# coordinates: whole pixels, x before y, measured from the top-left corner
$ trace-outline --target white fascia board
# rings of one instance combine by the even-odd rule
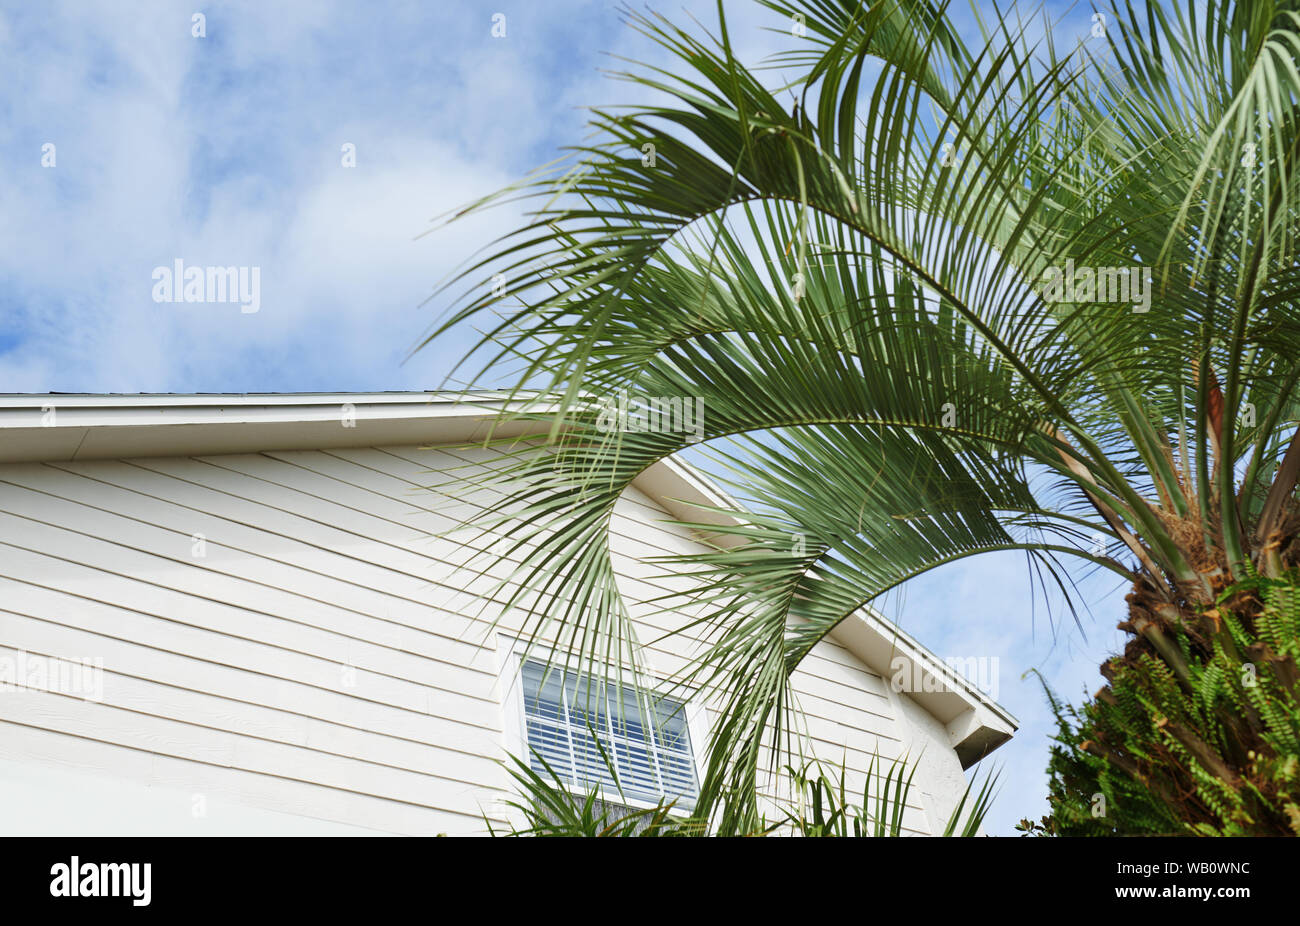
[[[509,402],[506,394],[403,393],[113,396],[68,394],[0,396],[0,462],[32,462],[170,456],[194,456],[286,450],[413,444],[428,445],[478,441],[488,436],[508,437],[544,431],[543,423],[529,418],[498,424],[503,410],[544,415],[550,406],[529,407],[523,401]]]

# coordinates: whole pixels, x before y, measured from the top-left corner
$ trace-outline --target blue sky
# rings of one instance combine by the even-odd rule
[[[627,100],[627,86],[601,77],[613,54],[654,61],[658,50],[621,22],[615,3],[570,1],[312,2],[13,4],[0,13],[0,392],[215,392],[436,389],[473,338],[468,331],[401,361],[445,304],[420,305],[452,268],[519,221],[518,211],[498,209],[417,240],[434,217],[516,179],[583,136],[583,106]],[[1059,692],[1075,701],[1101,684],[1096,665],[1121,644],[1122,595],[1108,578],[1085,586],[1081,629],[1058,612],[1055,626],[1031,606],[1030,578],[1023,557],[1007,554],[947,567],[915,583],[883,608],[937,654],[999,658],[999,700],[1023,721],[1018,737],[995,755],[1004,775],[988,829],[1007,835],[1017,819],[1043,813],[1049,720],[1038,683],[1020,675],[1038,667]],[[248,315],[232,304],[157,303],[152,299],[152,269],[179,259],[189,264],[261,267],[261,310]],[[752,63],[783,47],[789,34],[764,30],[772,20],[753,3],[728,0],[731,33],[741,59]],[[676,21],[715,21],[713,2],[677,2],[660,7]],[[1066,33],[1087,33],[1090,10],[1067,13]],[[196,8],[206,16],[206,37],[190,34]],[[492,15],[506,14],[506,37],[492,37]],[[342,145],[356,145],[356,168],[342,167]],[[55,167],[40,164],[45,144],[54,144]]]

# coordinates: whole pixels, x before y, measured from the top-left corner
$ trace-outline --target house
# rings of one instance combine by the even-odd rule
[[[0,831],[9,834],[469,834],[506,820],[510,781],[501,760],[539,747],[561,768],[581,769],[583,726],[572,709],[582,683],[541,672],[521,649],[511,615],[502,613],[498,576],[471,568],[473,535],[447,534],[488,502],[472,481],[439,483],[438,475],[489,465],[496,451],[477,446],[503,405],[501,396],[381,393],[268,395],[19,395],[0,397]],[[905,826],[920,835],[940,829],[965,786],[964,769],[1012,736],[1016,719],[891,623],[864,610],[816,648],[793,677],[813,752],[847,771],[858,789],[873,755],[918,763]],[[619,582],[646,641],[663,634],[665,617],[644,605],[674,583],[646,558],[691,549],[698,539],[665,521],[699,517],[692,503],[719,501],[716,491],[688,466],[671,459],[648,469],[623,497],[611,532]],[[672,791],[690,802],[713,708],[689,696],[658,718],[660,737],[615,732],[630,804]],[[690,653],[690,637],[681,634],[648,645],[647,660],[656,678],[676,672]],[[515,434],[543,425],[517,421]]]

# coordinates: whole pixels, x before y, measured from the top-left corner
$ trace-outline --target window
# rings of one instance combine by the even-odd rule
[[[663,798],[677,801],[678,808],[692,807],[698,788],[685,705],[666,699],[650,702],[643,695],[638,704],[637,691],[608,682],[589,684],[589,680],[531,659],[522,664],[521,679],[529,763],[545,776],[546,772],[536,754],[540,754],[560,778],[585,789],[597,787],[609,794],[618,794],[601,748],[616,771],[625,798],[654,804]]]

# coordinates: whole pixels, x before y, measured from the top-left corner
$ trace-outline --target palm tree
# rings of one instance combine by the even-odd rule
[[[619,73],[652,93],[645,105],[591,112],[591,136],[568,159],[464,211],[522,199],[529,219],[453,278],[466,286],[434,335],[472,317],[492,318],[481,346],[484,372],[515,362],[518,386],[553,393],[561,405],[548,448],[514,456],[500,513],[511,539],[528,549],[519,587],[545,593],[532,625],[566,633],[584,658],[636,657],[633,633],[610,568],[607,528],[615,499],[647,465],[697,444],[748,511],[741,525],[713,531],[714,547],[681,559],[696,570],[710,638],[688,679],[718,693],[726,708],[712,738],[700,806],[740,817],[763,758],[788,726],[789,677],[812,647],[848,615],[931,568],[992,551],[1019,550],[1068,589],[1071,568],[1104,568],[1127,581],[1129,647],[1106,671],[1167,680],[1175,693],[1206,689],[1206,703],[1183,719],[1155,688],[1132,703],[1147,711],[1153,746],[1109,740],[1104,729],[1077,745],[1146,791],[1170,795],[1168,826],[1288,833],[1298,822],[1295,747],[1295,640],[1257,635],[1263,583],[1284,582],[1297,565],[1300,341],[1296,248],[1300,94],[1300,12],[1272,0],[1112,9],[1085,17],[1078,46],[1059,53],[1049,25],[1010,14],[964,29],[945,4],[921,0],[760,0],[789,26],[789,47],[762,76],[736,61],[721,2],[716,35],[627,10],[627,19],[672,56],[674,64]],[[608,398],[621,395],[702,399],[702,432],[666,427],[630,432],[610,425]],[[1213,664],[1222,656],[1250,666],[1289,707],[1275,717]]]

